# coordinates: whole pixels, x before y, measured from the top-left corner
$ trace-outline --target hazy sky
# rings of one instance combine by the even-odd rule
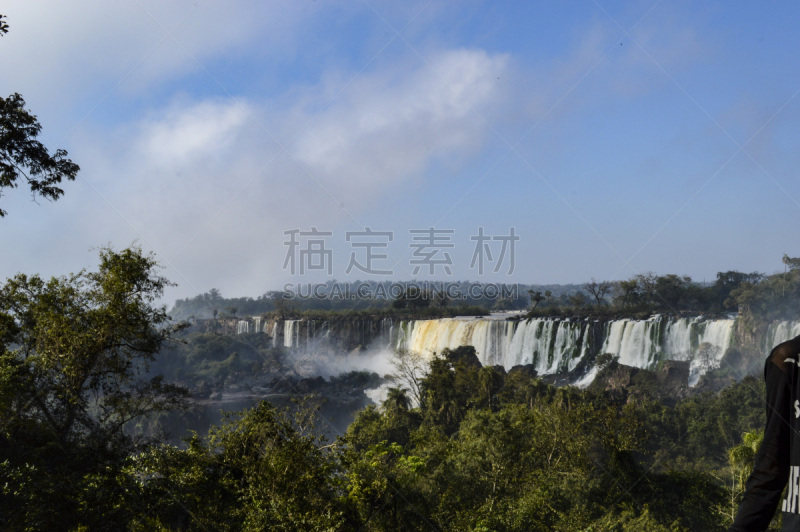
[[[369,266],[392,273],[391,280],[428,276],[427,263],[415,277],[414,253],[450,263],[451,275],[438,263],[433,278],[534,283],[582,283],[591,279],[622,279],[645,271],[686,274],[701,282],[724,270],[776,272],[784,253],[800,257],[800,127],[800,3],[794,2],[424,1],[104,1],[10,0],[2,4],[11,32],[0,40],[0,94],[21,93],[44,127],[42,139],[49,148],[65,148],[82,170],[60,201],[33,203],[26,189],[4,190],[0,205],[9,213],[0,224],[0,278],[20,271],[56,275],[96,265],[98,246],[126,247],[134,242],[157,255],[177,287],[168,293],[169,301],[217,288],[226,296],[255,296],[288,283],[327,279],[327,270],[290,273],[286,231],[325,231],[324,250],[330,250],[331,277],[344,281],[370,277],[357,269],[345,274],[352,254],[363,267],[368,249],[378,256]],[[486,237],[516,234],[514,271],[508,276],[509,249],[499,273],[493,273],[503,240],[486,240],[493,257],[482,273],[470,266],[481,226]],[[432,227],[442,239],[433,247],[413,248],[414,238]],[[384,247],[355,246],[366,227],[393,236],[371,239]],[[313,238],[300,237],[295,251],[313,249]]]

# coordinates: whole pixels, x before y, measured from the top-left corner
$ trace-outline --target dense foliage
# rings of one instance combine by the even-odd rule
[[[652,400],[548,386],[524,371],[479,366],[472,348],[460,348],[432,361],[421,377],[421,403],[415,407],[404,389],[392,388],[381,408],[371,406],[362,411],[343,437],[331,444],[309,433],[309,420],[300,413],[290,418],[265,402],[228,419],[205,439],[193,437],[184,450],[164,445],[130,458],[125,471],[137,486],[130,494],[140,513],[129,523],[130,528],[249,530],[591,530],[722,530],[730,521],[750,456],[745,451],[750,437],[741,443],[740,434],[763,423],[762,386],[748,379],[718,395],[701,395],[669,407]]]
[[[155,411],[171,409],[179,405],[185,392],[158,377],[146,378],[142,373],[171,335],[165,308],[154,305],[167,282],[158,273],[154,259],[133,248],[117,252],[105,248],[101,252],[98,272],[85,272],[51,280],[20,274],[0,286],[0,527],[10,529],[64,529],[83,523],[98,527],[124,510],[116,506],[115,494],[124,488],[118,484],[119,466],[137,446],[125,429],[127,423]]]
[[[383,405],[364,408],[343,436],[330,443],[313,431],[313,412],[297,408],[291,416],[265,402],[226,418],[205,437],[191,436],[183,446],[151,445],[126,448],[127,452],[86,460],[86,453],[95,451],[88,440],[77,438],[59,453],[83,454],[84,463],[31,454],[10,454],[8,444],[26,445],[44,429],[35,424],[20,427],[6,437],[1,472],[5,482],[2,513],[7,527],[37,529],[59,522],[59,528],[154,530],[609,530],[722,530],[730,521],[752,453],[752,437],[740,435],[763,424],[763,387],[755,380],[746,380],[717,395],[704,394],[668,406],[656,400],[655,381],[640,380],[635,395],[551,387],[522,369],[507,372],[497,367],[481,367],[472,348],[466,346],[434,358],[419,376],[418,405],[403,388],[391,388]],[[6,404],[22,391],[5,392]],[[57,464],[59,478],[50,477]]]
[[[549,386],[519,370],[505,374],[501,369],[476,365],[471,348],[462,348],[433,361],[423,382],[422,405],[411,410],[395,391],[380,410],[370,407],[354,421],[342,443],[351,485],[349,493],[371,530],[723,530],[731,513],[727,448],[738,444],[741,432],[763,423],[762,390],[749,380],[721,394],[700,396],[669,407],[655,401]]]
[[[332,414],[318,410],[315,430],[308,410],[295,408],[291,413],[264,402],[223,419],[204,436],[194,435],[178,446],[140,439],[144,416],[173,407],[181,400],[181,390],[165,384],[151,370],[193,383],[237,384],[287,372],[287,357],[262,335],[193,334],[166,350],[165,343],[176,336],[165,310],[155,304],[166,283],[152,258],[133,248],[118,252],[102,250],[98,270],[50,280],[20,274],[0,287],[0,527],[13,529],[248,530],[722,530],[732,519],[763,423],[763,383],[750,377],[716,394],[708,393],[666,402],[655,375],[640,369],[623,390],[604,387],[608,373],[622,369],[613,359],[605,362],[591,389],[556,388],[539,380],[526,368],[481,367],[471,346],[447,351],[426,363],[410,354],[397,354],[397,379],[382,405],[363,408],[348,429],[332,442],[318,435]],[[369,374],[330,379],[330,385],[355,391],[376,383]],[[288,381],[287,394],[320,391],[328,382],[320,378]],[[742,285],[762,295],[761,282]],[[147,367],[161,351],[157,368]]]
[[[548,386],[524,367],[507,372],[500,367],[482,367],[471,346],[447,351],[426,363],[409,353],[396,354],[397,379],[382,406],[364,408],[345,432],[331,442],[318,435],[331,413],[317,410],[315,430],[308,409],[294,408],[292,414],[265,402],[226,417],[203,437],[195,435],[176,447],[135,437],[146,416],[178,405],[182,390],[164,384],[154,371],[187,381],[236,384],[287,371],[287,356],[260,335],[192,334],[165,350],[165,343],[176,337],[164,308],[154,304],[166,284],[153,259],[134,249],[101,251],[99,270],[48,280],[21,274],[0,286],[0,526],[13,529],[254,530],[722,530],[732,517],[763,421],[763,383],[751,377],[722,391],[666,402],[657,378],[641,369],[623,390],[606,388],[607,375],[622,369],[616,361],[605,362],[592,388],[585,390]],[[356,391],[377,384],[368,373],[335,379],[286,380],[286,395],[318,392],[327,386]],[[149,368],[159,350],[163,355],[156,368]]]

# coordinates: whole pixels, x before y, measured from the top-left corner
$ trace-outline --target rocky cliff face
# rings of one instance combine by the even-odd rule
[[[588,388],[593,391],[604,392],[624,398],[647,398],[656,399],[670,403],[686,397],[693,393],[689,386],[690,367],[688,361],[668,361],[655,371],[651,371],[622,364],[613,361],[598,371],[595,378]]]
[[[419,352],[426,356],[467,345],[474,346],[482,365],[503,366],[507,370],[519,365],[531,365],[537,374],[559,385],[574,383],[587,386],[598,373],[594,360],[604,352],[616,357],[620,365],[640,369],[677,371],[671,361],[688,363],[688,386],[717,387],[748,374],[760,373],[766,351],[763,345],[782,341],[800,333],[800,323],[786,322],[772,324],[762,330],[753,330],[737,318],[719,318],[654,316],[644,319],[619,318],[610,320],[550,318],[519,319],[485,318],[448,318],[425,320],[398,320],[377,316],[343,316],[327,319],[280,319],[257,317],[235,320],[205,320],[199,326],[227,334],[261,333],[270,336],[273,347],[325,356],[371,349],[387,351],[403,349]],[[710,370],[717,370],[713,376],[703,377]]]

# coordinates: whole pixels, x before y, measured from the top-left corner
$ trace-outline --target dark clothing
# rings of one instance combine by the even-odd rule
[[[798,432],[800,419],[800,336],[774,347],[765,363],[766,396],[766,415],[767,419],[763,441],[755,459],[754,469],[746,484],[746,490],[730,532],[753,532],[766,530],[780,502],[783,518],[783,531],[800,531],[800,436]],[[788,479],[789,485],[785,499],[781,500],[781,496]]]

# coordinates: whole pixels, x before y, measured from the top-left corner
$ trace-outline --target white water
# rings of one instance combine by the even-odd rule
[[[508,369],[516,365],[533,364],[539,374],[552,374],[564,370],[568,371],[575,368],[583,356],[587,354],[589,336],[591,328],[590,322],[565,320],[541,319],[535,319],[516,322],[507,322],[507,327],[511,332],[509,348],[504,357],[497,361]]]
[[[298,339],[294,336],[299,333],[299,327],[297,327],[298,320],[286,320],[284,323],[284,347],[292,347],[299,344]]]
[[[266,322],[262,322],[261,316],[257,316],[250,318],[237,321],[237,334],[262,333],[267,333],[266,329],[267,325]]]
[[[546,319],[536,319],[516,322],[496,319],[449,318],[433,320],[420,320],[402,323],[393,347],[418,352],[428,357],[445,349],[454,349],[460,346],[470,345],[475,347],[478,358],[485,365],[501,365],[508,369],[519,364],[534,364],[539,374],[551,374],[563,370],[573,370],[587,352],[590,327],[588,322]]]
[[[474,346],[478,357],[483,365],[501,365],[508,369],[519,364],[533,364],[539,375],[549,375],[572,370],[594,350],[592,344],[592,323],[588,321],[541,319],[514,321],[487,319],[450,318],[433,320],[419,320],[401,324],[400,331],[393,347],[419,352],[428,357],[443,350],[468,345]],[[662,360],[690,360],[690,384],[694,385],[702,374],[715,367],[731,344],[734,319],[706,320],[702,318],[686,318],[674,319],[657,316],[647,320],[616,320],[606,323],[598,353],[609,353],[618,357],[621,364],[652,370]]]
[[[508,369],[520,364],[532,364],[540,375],[550,375],[571,371],[590,356],[601,353],[609,353],[617,357],[620,363],[640,368],[653,369],[663,360],[690,361],[690,385],[695,385],[703,373],[717,367],[733,341],[734,319],[674,318],[655,316],[646,320],[619,319],[602,324],[585,320],[555,319],[506,320],[500,315],[487,318],[466,317],[396,322],[388,318],[381,321],[378,334],[373,343],[390,350],[403,349],[418,352],[429,358],[443,350],[470,345],[475,347],[478,358],[485,365],[501,365]],[[308,350],[320,340],[324,341],[332,333],[326,323],[310,323],[301,328],[298,320],[283,321],[283,347]],[[800,322],[776,322],[769,327],[766,337],[765,354],[775,345],[800,334]],[[266,332],[266,324],[256,317],[237,322],[237,333]],[[588,384],[594,377],[596,369],[588,366],[587,372],[578,383]],[[273,346],[277,342],[279,327],[277,321],[272,328]],[[305,329],[304,338],[300,338],[301,329]]]
[[[490,365],[504,364],[510,338],[510,333],[513,329],[513,323],[500,320],[465,318],[447,318],[434,320],[419,320],[402,323],[394,347],[417,352],[430,357],[446,348],[452,349],[467,345],[474,346],[482,363]]]
[[[765,344],[764,348],[765,354],[770,352],[772,348],[781,343],[800,335],[800,322],[781,321],[773,323],[769,326],[766,336]]]
[[[607,323],[604,343],[600,349],[599,353],[610,353],[619,357],[620,363],[635,367],[652,369],[662,360],[691,361],[689,384],[695,385],[703,373],[718,366],[724,354],[731,345],[734,323],[734,319],[705,320],[701,317],[692,318],[668,319],[657,316],[647,320],[617,320]]]

